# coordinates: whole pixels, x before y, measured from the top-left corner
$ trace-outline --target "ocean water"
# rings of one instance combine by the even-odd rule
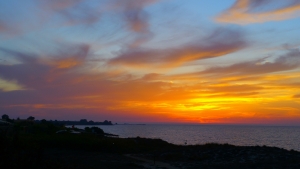
[[[159,138],[164,140],[170,143],[181,145],[185,145],[185,141],[189,145],[201,144],[210,143],[226,143],[234,145],[247,146],[253,146],[257,145],[262,146],[264,145],[269,146],[273,146],[283,148],[289,150],[293,149],[294,150],[300,151],[300,126],[296,127],[288,126],[253,126],[221,125],[166,125],[148,124],[146,125],[121,125],[103,126],[105,125],[97,126],[104,130],[104,132],[118,135],[122,138],[132,137]],[[79,128],[91,127],[92,126],[75,126]]]

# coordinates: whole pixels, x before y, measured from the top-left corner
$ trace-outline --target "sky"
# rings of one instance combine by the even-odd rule
[[[14,118],[26,118],[33,115],[36,119],[78,120],[83,119],[98,121],[110,120],[114,123],[177,123],[200,124],[247,124],[300,125],[300,119],[300,0],[185,0],[16,0],[0,0],[0,112]]]

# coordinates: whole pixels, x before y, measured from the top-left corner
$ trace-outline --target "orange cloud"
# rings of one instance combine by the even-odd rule
[[[216,18],[216,21],[221,22],[240,24],[263,23],[263,22],[272,21],[278,21],[299,17],[300,15],[300,4],[298,1],[290,0],[285,0],[284,2],[280,0],[265,0],[261,1],[257,0],[236,0],[236,1],[233,6],[221,14]],[[275,5],[273,4],[279,4],[282,6],[277,8],[273,8],[266,10],[260,11],[265,7],[271,7]]]
[[[84,63],[84,59],[87,57],[89,50],[89,45],[79,45],[77,46],[66,50],[73,50],[63,58],[59,58],[55,60],[49,62],[53,62],[51,64],[55,65],[56,68],[61,69],[69,69],[78,66],[82,65]]]
[[[27,54],[6,50],[5,52],[15,57],[21,63],[9,65],[0,65],[0,77],[8,81],[14,81],[25,87],[25,90],[0,91],[0,111],[11,113],[11,115],[20,116],[25,113],[44,118],[72,119],[77,120],[84,117],[96,119],[100,117],[110,119],[114,121],[163,122],[217,123],[266,123],[279,123],[281,118],[285,121],[300,121],[299,113],[300,105],[297,95],[299,88],[299,50],[292,50],[270,62],[252,61],[217,67],[212,67],[202,71],[180,74],[164,74],[156,69],[156,73],[148,72],[144,73],[138,72],[129,72],[104,69],[98,72],[82,71],[87,66],[86,61],[91,53],[88,45],[76,45],[71,48],[67,48],[46,60],[36,58]],[[61,62],[66,64],[60,68]],[[292,99],[291,92],[295,95]],[[89,66],[97,63],[89,63]]]
[[[294,98],[300,98],[300,94],[297,94],[292,97]]]

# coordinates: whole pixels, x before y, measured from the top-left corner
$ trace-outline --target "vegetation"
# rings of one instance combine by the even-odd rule
[[[13,123],[15,121],[12,119],[10,119],[8,115],[4,114],[3,116],[2,114],[2,120],[6,121],[10,123]]]
[[[111,121],[106,120],[102,122],[95,122],[91,120],[89,121],[86,119],[82,119],[79,121],[60,121],[54,120],[56,121],[52,121],[50,122],[58,124],[71,125],[113,125]],[[37,122],[39,122],[38,120]]]
[[[1,151],[0,158],[0,166],[4,168],[89,168],[103,168],[107,169],[112,168],[146,168],[139,162],[122,154],[133,154],[138,157],[153,160],[153,159],[167,163],[179,168],[186,168],[190,169],[197,168],[300,168],[300,152],[294,151],[289,151],[282,149],[273,147],[245,146],[235,146],[226,144],[222,145],[213,143],[202,145],[184,146],[174,145],[166,142],[160,139],[134,138],[126,138],[106,137],[104,131],[97,127],[87,127],[83,130],[76,128],[67,128],[62,125],[55,124],[44,119],[40,123],[36,123],[30,119],[26,120],[15,120],[13,125],[2,127],[0,131],[0,147]],[[6,120],[10,118],[5,116]]]
[[[59,162],[63,157],[57,154],[54,156],[50,154],[57,152],[62,152],[72,156],[75,153],[70,153],[75,151],[79,154],[77,155],[96,152],[102,154],[113,154],[113,158],[118,157],[124,159],[124,157],[120,154],[150,152],[156,147],[158,148],[164,145],[171,145],[166,142],[160,140],[156,142],[146,143],[148,145],[137,145],[135,139],[126,139],[109,137],[105,137],[105,134],[103,130],[97,127],[87,127],[83,130],[76,128],[67,128],[62,125],[56,125],[43,119],[40,123],[35,123],[30,119],[27,120],[19,121],[15,121],[13,125],[7,126],[5,128],[1,128],[0,133],[0,147],[1,151],[0,160],[0,166],[12,168],[64,168],[67,166]],[[130,168],[136,165],[126,158],[124,162]],[[71,131],[80,131],[80,134],[75,134]],[[138,140],[145,141],[145,140],[137,138]],[[58,133],[58,131],[66,131],[62,132]]]

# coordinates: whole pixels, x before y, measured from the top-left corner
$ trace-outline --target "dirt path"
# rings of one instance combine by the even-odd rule
[[[170,164],[162,162],[156,161],[154,165],[154,161],[152,160],[147,159],[139,157],[134,156],[129,154],[126,154],[125,156],[130,158],[138,160],[144,162],[142,165],[146,168],[149,169],[180,169],[178,168],[170,165]]]

